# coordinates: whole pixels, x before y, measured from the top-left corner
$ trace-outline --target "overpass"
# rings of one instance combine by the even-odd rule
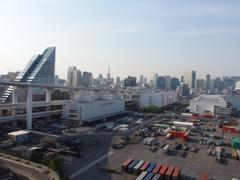
[[[63,86],[47,84],[38,84],[22,82],[12,82],[0,81],[0,85],[9,86],[13,87],[12,100],[12,104],[0,104],[0,110],[3,109],[7,109],[26,108],[27,113],[25,114],[16,115],[14,112],[12,116],[6,116],[0,117],[0,122],[4,122],[13,121],[19,119],[26,118],[27,124],[27,129],[32,129],[32,118],[42,117],[46,117],[52,115],[62,114],[62,110],[58,110],[41,112],[33,113],[32,111],[33,107],[44,107],[54,105],[61,105],[65,102],[64,100],[60,101],[51,101],[51,89],[60,89],[72,91],[78,92],[76,91],[80,91],[99,92],[120,93],[138,94],[144,92],[146,92],[147,91],[143,91],[131,89],[125,89],[105,88],[83,87],[75,87]],[[32,94],[33,88],[44,88],[46,92],[46,101],[34,102],[33,102],[32,98]],[[16,91],[16,87],[21,88],[23,88],[27,90],[27,99],[26,103],[18,103],[18,99]]]

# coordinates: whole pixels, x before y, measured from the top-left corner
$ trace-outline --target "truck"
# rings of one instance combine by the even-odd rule
[[[237,150],[238,160],[240,160],[240,150],[238,148]]]
[[[237,150],[232,149],[232,158],[234,159],[238,159],[238,155],[236,151]]]
[[[222,148],[218,146],[217,148],[216,146],[216,160],[220,161],[221,160]]]
[[[169,144],[166,144],[163,149],[163,152],[167,154],[169,150],[170,146]]]

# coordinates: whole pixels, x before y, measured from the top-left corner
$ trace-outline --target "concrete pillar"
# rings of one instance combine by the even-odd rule
[[[13,87],[12,98],[12,104],[17,104],[18,102],[18,100],[17,87]],[[17,109],[12,109],[12,115],[17,115]],[[12,121],[12,126],[17,127],[17,119],[16,121]]]
[[[27,90],[27,129],[32,129],[32,87],[28,87]]]
[[[45,90],[46,96],[46,102],[50,102],[51,100],[51,90],[46,88]]]
[[[46,101],[46,102],[50,102],[51,100],[51,89],[45,88],[46,99],[45,97]],[[46,109],[44,110],[49,111],[51,110],[51,106],[46,106]],[[46,120],[49,121],[50,119],[50,117],[46,117]]]
[[[18,87],[13,87],[12,98],[12,104],[17,104],[18,102],[17,88]]]

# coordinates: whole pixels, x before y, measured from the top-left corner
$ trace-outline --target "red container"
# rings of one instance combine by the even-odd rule
[[[172,180],[180,180],[181,172],[181,168],[179,167],[175,167],[174,171],[172,175]]]
[[[202,172],[200,176],[200,180],[208,180],[208,173],[206,172]]]
[[[147,169],[147,168],[150,164],[150,162],[145,162],[140,168],[140,172],[138,173],[141,173]]]
[[[160,171],[158,172],[164,177],[167,171],[168,167],[168,165],[163,165]]]
[[[228,132],[229,133],[239,133],[238,128],[235,126],[223,126],[223,129],[222,129],[224,133]]]
[[[157,174],[160,170],[162,166],[161,164],[157,164],[155,168],[153,169],[152,173]]]
[[[188,138],[188,135],[189,133],[185,131],[170,131],[171,136],[174,137],[181,138],[185,140],[189,139]]]
[[[165,175],[166,180],[170,180],[174,171],[174,166],[169,166],[167,171]]]
[[[127,168],[130,163],[135,159],[132,158],[130,158],[124,162],[121,167],[122,171],[127,172]]]

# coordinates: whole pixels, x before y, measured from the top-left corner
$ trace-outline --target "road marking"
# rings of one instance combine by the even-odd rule
[[[111,151],[101,157],[92,162],[86,166],[80,169],[74,173],[69,176],[70,178],[71,179],[72,179],[81,174],[90,168],[104,159],[110,156],[115,152]]]

